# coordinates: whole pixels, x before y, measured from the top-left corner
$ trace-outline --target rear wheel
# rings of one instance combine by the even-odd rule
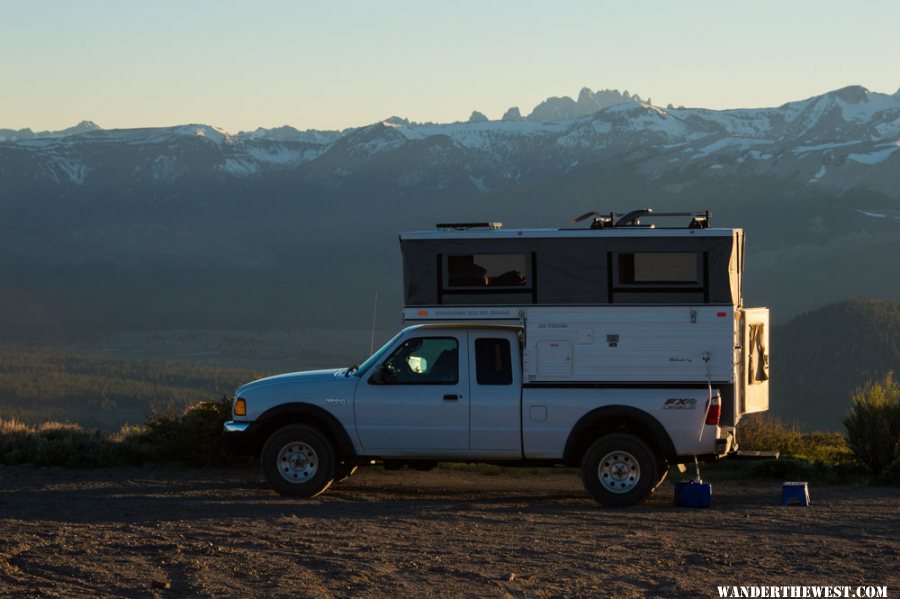
[[[581,468],[584,487],[598,503],[610,507],[621,507],[635,505],[643,501],[652,491],[660,480],[659,467],[652,452],[645,442],[636,436],[624,433],[614,433],[603,436],[593,443],[584,455]]]
[[[330,441],[317,429],[304,425],[288,425],[278,430],[270,436],[263,447],[261,459],[263,472],[269,484],[281,494],[301,497],[311,497],[322,493],[331,485],[335,475],[335,453]]]

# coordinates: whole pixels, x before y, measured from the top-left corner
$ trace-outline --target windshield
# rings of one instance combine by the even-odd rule
[[[395,342],[401,335],[402,331],[400,332],[386,343],[370,357],[366,360],[358,367],[350,370],[349,374],[351,374],[362,377],[384,354]]]

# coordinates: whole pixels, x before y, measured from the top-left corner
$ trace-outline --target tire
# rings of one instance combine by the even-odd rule
[[[304,425],[288,425],[274,432],[267,440],[262,450],[261,459],[263,474],[271,486],[281,494],[298,497],[313,497],[322,493],[329,488],[335,477],[336,462],[334,449],[330,441],[318,429]]]
[[[336,465],[334,475],[334,482],[336,483],[341,482],[351,477],[357,472],[359,467],[354,464],[343,462]]]
[[[636,505],[647,498],[660,480],[659,467],[653,453],[645,442],[636,436],[624,433],[614,433],[603,436],[593,443],[584,455],[581,468],[582,481],[586,490],[600,504],[607,507],[623,507]]]

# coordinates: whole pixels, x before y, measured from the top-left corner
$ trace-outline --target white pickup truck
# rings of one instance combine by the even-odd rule
[[[404,235],[401,243],[452,239],[454,249],[442,263],[440,242],[433,260],[424,261],[451,271],[434,277],[440,299],[421,302],[422,286],[406,262],[406,320],[423,322],[407,327],[358,367],[286,374],[257,380],[235,391],[232,420],[224,424],[227,441],[261,456],[263,472],[271,485],[284,495],[315,496],[354,471],[356,466],[379,460],[390,466],[430,467],[441,461],[580,467],[584,488],[603,506],[629,506],[644,500],[662,480],[671,465],[724,456],[735,449],[735,427],[741,415],[768,408],[768,309],[744,309],[739,299],[723,301],[723,296],[741,288],[729,279],[739,275],[743,260],[742,233],[733,229],[641,230],[641,238],[672,241],[674,260],[658,244],[644,254],[634,251],[634,228],[624,236],[614,228],[556,235],[551,229],[531,233],[549,255],[547,239],[595,240],[612,253],[624,237],[630,257],[612,256],[608,262],[630,268],[623,281],[601,282],[606,302],[594,305],[560,303],[560,288],[551,290],[556,303],[544,302],[535,282],[552,278],[537,256],[518,258],[525,234],[516,231],[508,248],[496,230]],[[502,283],[484,294],[467,279],[452,279],[454,265],[463,264],[469,274],[473,263],[485,265],[484,287],[494,278]],[[708,252],[726,251],[724,280],[717,288]],[[509,295],[531,294],[530,302],[502,303],[504,284],[516,286]],[[463,281],[465,301],[445,301],[453,296],[452,280]],[[504,263],[519,262],[516,274],[489,272],[509,267]],[[666,301],[654,304],[646,299],[661,288]],[[468,255],[459,240],[479,247]],[[703,252],[685,257],[695,242]],[[644,277],[651,277],[651,284],[639,287]],[[626,300],[638,292],[641,302]],[[654,259],[667,268],[654,270]]]

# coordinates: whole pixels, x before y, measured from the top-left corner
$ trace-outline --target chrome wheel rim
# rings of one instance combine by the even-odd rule
[[[614,451],[605,455],[600,461],[598,468],[598,477],[604,489],[613,493],[622,494],[631,491],[638,483],[640,479],[640,465],[633,455],[624,451]]]
[[[293,442],[285,445],[279,452],[277,460],[277,466],[279,473],[287,482],[300,484],[307,482],[316,474],[319,464],[317,453],[310,445],[302,442]]]

